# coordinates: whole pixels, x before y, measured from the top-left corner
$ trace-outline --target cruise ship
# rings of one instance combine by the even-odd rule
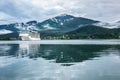
[[[19,33],[19,35],[20,39],[24,41],[27,40],[41,40],[40,35],[41,34],[36,31],[29,31],[31,32],[27,31],[23,31]]]

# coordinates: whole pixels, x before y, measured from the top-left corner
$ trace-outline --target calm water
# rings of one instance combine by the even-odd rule
[[[57,45],[48,44],[50,45],[44,44],[30,44],[20,43],[18,44],[0,44],[0,80],[120,80],[120,46],[118,45],[66,45],[60,44],[62,45],[56,44]]]

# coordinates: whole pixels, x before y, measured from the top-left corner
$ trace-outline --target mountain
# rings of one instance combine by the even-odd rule
[[[12,37],[10,38],[14,37],[18,37],[19,36],[18,31],[19,31],[15,26],[14,28],[15,24],[10,24],[8,25],[0,25],[0,38],[5,38]]]
[[[34,21],[30,21],[26,23],[28,26],[35,25],[37,24],[37,21],[33,20]]]
[[[66,27],[62,27],[65,26],[63,25],[70,21],[74,19],[76,17],[74,17],[70,15],[60,15],[62,16],[58,16],[44,21],[40,23],[38,23],[38,27],[41,29],[46,30],[58,30]]]
[[[89,39],[87,38],[98,39],[112,39],[113,38],[118,39],[120,34],[120,28],[115,29],[117,28],[112,29],[106,28],[99,26],[91,25],[87,25],[89,26],[80,27],[80,28],[70,32],[66,33],[65,35],[69,36],[71,39],[76,39],[85,38]]]
[[[39,22],[35,20],[24,23],[15,23],[3,25],[0,25],[0,38],[3,37],[17,37],[19,36],[19,32],[26,31],[24,30],[31,31],[36,31],[40,32],[42,40],[43,39],[54,39],[52,38],[61,39],[71,39],[88,38],[119,38],[120,32],[120,21],[119,21],[115,23],[107,23],[99,21],[94,20],[81,17],[75,17],[71,15],[63,14],[58,16],[57,16],[53,18],[51,18],[41,22]]]
[[[49,19],[37,24],[37,26],[41,31],[45,31],[50,32],[48,31],[59,32],[66,32],[71,31],[83,26],[88,25],[99,22],[94,20],[93,20],[80,17],[75,17],[70,15],[64,14],[61,15],[50,19]]]
[[[119,39],[120,37],[120,28],[113,28],[115,29],[105,28],[100,26],[90,25],[86,25],[88,26],[84,26],[79,28],[72,31],[67,32],[62,34],[43,34],[41,38],[44,39]]]
[[[3,37],[18,37],[19,36],[19,32],[27,30],[29,31],[38,30],[36,26],[37,25],[37,21],[30,21],[26,23],[11,23],[13,24],[0,25],[0,38]],[[15,35],[16,34],[18,35]]]

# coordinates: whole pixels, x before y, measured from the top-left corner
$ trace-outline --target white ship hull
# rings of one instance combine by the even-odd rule
[[[26,41],[30,39],[27,37],[21,37],[21,40]]]
[[[30,40],[42,40],[39,38],[35,38],[29,37]]]
[[[40,37],[41,36],[37,33],[29,32],[23,32],[25,33],[21,33],[18,35],[22,38],[20,39],[24,41],[33,40],[41,40]]]

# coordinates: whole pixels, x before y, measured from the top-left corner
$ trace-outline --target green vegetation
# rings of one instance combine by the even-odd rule
[[[74,39],[119,39],[120,37],[120,29],[119,28],[117,29],[113,29],[103,28],[98,26],[88,25],[90,26],[81,27],[77,29],[76,30],[61,34],[59,33],[50,34],[48,33],[45,34],[44,32],[43,36],[41,33],[42,36],[41,39],[55,40],[60,39],[67,39],[65,40]]]
[[[18,38],[12,37],[14,38],[10,37],[0,37],[0,40],[20,40],[20,38]]]
[[[0,40],[10,40],[10,38],[6,38],[8,37],[4,38],[0,38]]]

